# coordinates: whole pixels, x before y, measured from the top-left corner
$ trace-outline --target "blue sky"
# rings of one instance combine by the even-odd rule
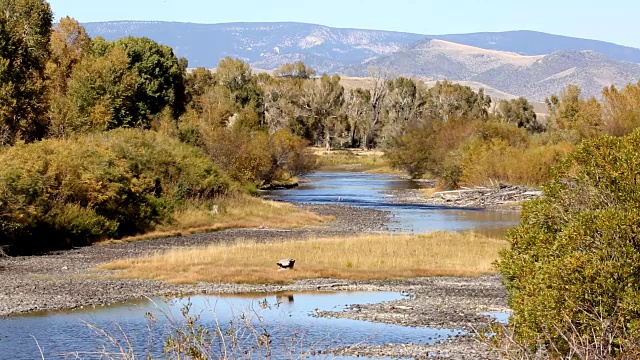
[[[274,21],[290,21],[314,23],[330,26],[401,31],[428,34],[462,33],[483,31],[534,30],[563,35],[602,40],[640,48],[640,20],[640,1],[630,0],[610,0],[606,1],[582,0],[389,0],[322,0],[318,1],[290,0],[84,0],[49,0],[57,18],[69,15],[82,22],[120,20],[154,20],[204,23]]]

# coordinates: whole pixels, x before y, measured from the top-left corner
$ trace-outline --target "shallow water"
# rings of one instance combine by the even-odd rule
[[[463,332],[459,331],[404,327],[353,320],[317,318],[312,316],[316,311],[340,311],[350,304],[365,304],[402,299],[402,294],[385,292],[355,292],[350,293],[315,293],[225,296],[203,296],[173,300],[169,303],[156,299],[91,310],[30,315],[0,320],[0,357],[11,354],[10,359],[28,360],[40,358],[39,345],[47,359],[76,359],[71,354],[78,353],[82,359],[100,359],[94,351],[103,348],[110,352],[116,349],[104,337],[96,336],[83,322],[95,325],[110,332],[115,338],[126,344],[123,331],[132,342],[132,347],[138,356],[151,352],[156,356],[162,356],[163,339],[172,324],[184,324],[181,311],[187,304],[191,304],[190,314],[201,316],[200,323],[213,330],[218,323],[223,332],[229,330],[232,321],[239,325],[242,317],[246,316],[253,326],[236,326],[240,348],[249,352],[245,358],[261,358],[265,356],[264,349],[251,349],[257,342],[252,330],[257,330],[258,337],[266,332],[270,334],[273,359],[300,358],[311,351],[356,344],[369,344],[373,345],[410,343],[429,344]],[[155,321],[148,321],[149,316],[150,313]],[[154,336],[149,338],[150,328]]]
[[[394,231],[412,233],[422,233],[434,231],[467,231],[471,230],[490,235],[502,235],[506,229],[516,226],[520,220],[519,214],[515,212],[501,211],[491,211],[478,209],[458,208],[420,204],[401,204],[392,202],[392,191],[420,188],[420,183],[394,176],[357,173],[325,173],[321,172],[312,174],[304,178],[301,186],[293,189],[270,191],[269,196],[275,199],[296,203],[327,204],[341,204],[373,209],[390,211],[393,220],[389,227]]]
[[[395,293],[321,293],[223,296],[194,297],[190,299],[175,299],[168,302],[156,299],[91,310],[49,313],[17,317],[0,320],[0,358],[23,360],[41,359],[40,347],[46,359],[105,359],[94,352],[101,349],[108,351],[118,350],[103,336],[98,336],[83,323],[92,324],[107,331],[140,358],[149,353],[161,358],[164,341],[173,326],[181,326],[185,323],[180,310],[191,303],[191,315],[201,315],[201,323],[208,329],[219,327],[224,332],[235,328],[239,347],[249,353],[243,355],[232,349],[236,358],[265,358],[264,346],[253,350],[257,337],[266,332],[270,335],[273,359],[305,358],[311,351],[357,344],[402,344],[406,343],[429,344],[463,333],[462,331],[404,327],[344,319],[313,318],[314,311],[339,311],[349,304],[366,304],[400,299],[402,295]],[[316,173],[305,178],[306,182],[296,189],[269,192],[269,196],[288,202],[322,204],[341,204],[389,211],[392,217],[391,230],[410,233],[421,233],[431,231],[474,231],[495,235],[519,223],[519,215],[511,212],[497,212],[424,205],[397,204],[391,201],[391,193],[396,190],[420,188],[418,183],[392,176],[348,173]],[[506,314],[487,314],[504,321]],[[242,326],[240,319],[246,317],[251,325]]]

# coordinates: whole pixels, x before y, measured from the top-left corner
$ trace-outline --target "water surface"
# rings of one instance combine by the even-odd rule
[[[103,348],[110,352],[116,349],[104,337],[98,336],[82,323],[86,322],[107,330],[123,343],[127,343],[122,333],[130,339],[135,354],[141,357],[149,351],[160,358],[164,340],[172,324],[181,325],[185,322],[181,312],[187,304],[191,304],[190,314],[201,316],[200,323],[208,329],[214,329],[218,326],[225,332],[233,328],[243,350],[249,350],[249,358],[260,358],[264,356],[264,349],[251,349],[261,335],[267,332],[271,341],[272,359],[299,358],[312,351],[355,344],[369,344],[374,345],[412,343],[430,344],[464,332],[458,331],[415,328],[345,319],[314,318],[315,311],[340,311],[350,304],[366,304],[401,299],[402,294],[387,292],[355,292],[351,293],[317,293],[223,296],[204,296],[173,300],[169,303],[156,299],[91,310],[30,315],[0,320],[0,354],[11,354],[12,359],[29,360],[41,358],[36,339],[48,359],[76,359],[69,354],[77,353],[83,359],[100,359],[95,351]],[[243,325],[243,317],[253,325],[247,327]]]
[[[326,204],[341,204],[372,209],[385,210],[390,212],[393,220],[389,226],[391,230],[409,233],[422,233],[436,231],[466,231],[471,230],[491,235],[500,235],[507,229],[518,225],[520,218],[518,212],[504,211],[493,211],[478,209],[459,208],[421,204],[401,204],[393,201],[393,193],[398,190],[417,189],[421,187],[420,183],[396,176],[358,173],[342,173],[320,172],[304,177],[300,187],[292,189],[271,191],[268,196],[280,200],[295,203]]]

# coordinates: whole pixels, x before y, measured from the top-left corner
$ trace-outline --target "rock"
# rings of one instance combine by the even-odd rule
[[[287,258],[286,259],[282,259],[277,262],[278,267],[281,269],[285,269],[290,270],[294,268],[295,260],[296,259]]]

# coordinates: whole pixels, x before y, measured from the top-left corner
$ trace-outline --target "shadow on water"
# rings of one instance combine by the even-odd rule
[[[247,347],[253,344],[250,333],[256,330],[270,334],[273,359],[288,358],[318,350],[355,344],[368,344],[373,345],[410,343],[429,344],[463,333],[462,331],[415,328],[345,319],[318,318],[313,316],[317,311],[342,311],[349,304],[367,304],[402,299],[402,294],[387,292],[355,292],[351,293],[285,293],[264,295],[202,296],[186,299],[175,299],[168,302],[156,299],[91,310],[30,315],[0,320],[0,347],[5,355],[10,349],[13,359],[33,359],[41,358],[34,337],[43,349],[47,359],[61,359],[70,352],[83,354],[82,359],[100,358],[89,353],[103,347],[112,350],[110,345],[81,323],[86,322],[108,330],[118,339],[125,339],[114,324],[118,324],[131,340],[136,353],[139,357],[150,352],[155,356],[162,356],[163,340],[172,324],[185,322],[180,313],[186,304],[191,304],[191,314],[200,316],[200,324],[213,331],[217,325],[225,333],[231,329],[231,324],[242,319],[249,319],[253,327],[245,330]],[[146,314],[152,314],[153,321],[147,321]],[[262,354],[257,350],[256,357]]]
[[[479,209],[461,208],[420,204],[393,203],[393,193],[402,190],[421,189],[420,183],[394,176],[357,173],[315,173],[305,177],[301,186],[295,189],[273,191],[268,193],[268,197],[279,200],[295,203],[326,204],[339,204],[387,211],[391,213],[392,221],[388,228],[393,231],[408,233],[422,233],[434,231],[473,231],[492,236],[504,236],[504,232],[508,229],[518,225],[520,218],[518,212],[502,211],[491,211]]]

